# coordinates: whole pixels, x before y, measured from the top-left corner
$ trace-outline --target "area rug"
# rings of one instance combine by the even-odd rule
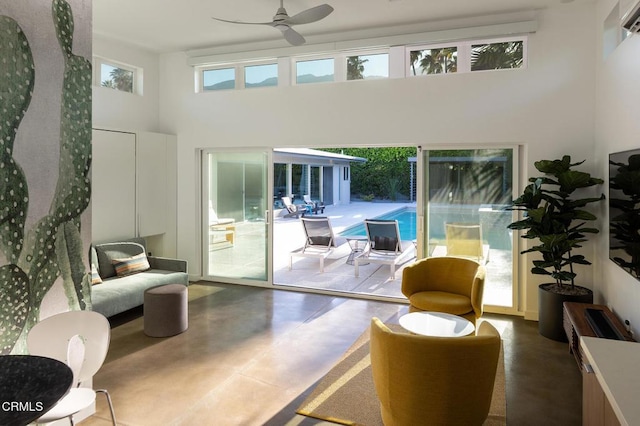
[[[299,414],[344,425],[365,426],[383,426],[371,371],[369,348],[369,331],[367,329],[345,353],[341,359],[323,378],[297,410]],[[506,425],[506,410],[505,377],[503,353],[501,348],[489,416],[483,425],[488,426]],[[398,325],[389,325],[394,331],[401,330]]]

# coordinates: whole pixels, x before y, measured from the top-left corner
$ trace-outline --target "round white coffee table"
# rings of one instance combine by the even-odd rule
[[[406,330],[413,333],[422,335],[440,337],[460,337],[469,335],[475,331],[475,326],[465,318],[455,315],[437,312],[413,312],[400,317],[399,322],[402,327]]]

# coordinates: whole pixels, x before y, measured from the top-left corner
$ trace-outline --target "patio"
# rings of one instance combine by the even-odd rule
[[[354,266],[346,263],[351,249],[346,239],[338,235],[349,227],[363,222],[367,218],[373,218],[406,207],[415,207],[415,203],[403,203],[353,202],[346,205],[327,206],[323,216],[329,217],[338,245],[324,261],[324,272],[320,273],[319,260],[315,258],[294,257],[292,270],[289,270],[290,253],[303,247],[305,238],[300,219],[279,217],[274,220],[273,281],[276,286],[317,289],[404,299],[400,289],[403,267],[415,261],[415,250],[411,249],[396,268],[395,279],[391,280],[389,276],[389,266],[377,264],[361,265],[358,278],[355,277]],[[249,221],[235,224],[235,245],[221,250],[210,251],[209,261],[211,266],[240,278],[263,279],[265,259],[264,222]],[[511,308],[513,267],[512,266],[512,250],[491,246],[487,271],[484,300],[486,305]],[[496,226],[494,231],[501,232],[508,238],[506,227]],[[445,254],[442,245],[434,253]],[[246,257],[245,253],[255,253]]]
[[[304,231],[299,219],[291,218],[277,218],[274,223],[274,284],[279,285],[368,294],[380,296],[404,298],[400,290],[400,281],[403,266],[415,260],[415,253],[413,249],[404,256],[396,270],[396,280],[389,280],[389,266],[377,264],[361,265],[358,279],[354,274],[354,266],[346,263],[351,249],[346,239],[337,235],[351,226],[361,223],[367,218],[373,218],[404,207],[415,207],[415,203],[387,203],[353,202],[347,205],[327,206],[324,216],[329,218],[339,246],[325,259],[324,272],[320,273],[318,259],[294,257],[292,271],[289,270],[289,253],[304,246]]]
[[[358,279],[354,273],[354,266],[346,263],[351,249],[345,238],[337,235],[352,225],[362,223],[365,218],[373,218],[406,207],[416,207],[415,203],[383,203],[353,202],[348,205],[327,206],[324,216],[329,217],[339,245],[330,256],[325,259],[324,272],[320,273],[318,259],[294,257],[292,270],[289,272],[289,253],[304,246],[304,232],[299,220],[294,218],[278,218],[274,224],[274,283],[277,285],[312,288],[389,297],[404,298],[400,290],[402,271],[405,266],[415,261],[415,250],[411,250],[401,261],[396,269],[394,281],[389,278],[389,266],[376,264],[361,266]],[[485,304],[502,307],[512,307],[512,251],[503,248],[489,247],[489,261],[485,266],[487,270],[487,277],[484,296]],[[432,254],[441,255],[447,254],[444,246],[438,246]],[[508,239],[508,231],[499,227],[492,232],[503,232]],[[485,224],[489,229],[491,224]]]

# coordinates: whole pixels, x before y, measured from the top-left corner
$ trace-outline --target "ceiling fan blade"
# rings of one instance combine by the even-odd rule
[[[272,26],[273,22],[259,22],[261,23],[255,22],[248,22],[238,21],[228,20],[212,17],[212,19],[222,22],[236,24],[256,25],[268,25]]]
[[[289,25],[295,25],[312,23],[320,20],[332,13],[334,9],[329,4],[323,4],[318,6],[308,9],[297,14],[285,20],[285,23]]]
[[[291,28],[285,28],[287,29],[278,28],[282,30],[283,35],[287,42],[294,46],[298,46],[304,44],[306,41],[304,37],[297,32]]]

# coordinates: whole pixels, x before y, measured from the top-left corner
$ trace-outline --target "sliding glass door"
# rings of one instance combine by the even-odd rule
[[[422,204],[426,227],[421,243],[424,256],[432,257],[449,255],[470,257],[483,263],[487,270],[484,295],[484,304],[493,307],[492,311],[512,311],[516,309],[516,298],[514,282],[514,236],[507,226],[512,220],[512,212],[504,210],[513,198],[515,167],[514,159],[518,157],[515,147],[494,149],[444,150],[424,150],[422,154],[423,166]]]
[[[409,162],[417,162],[416,174],[410,173],[411,188],[417,187],[415,204],[411,197],[403,202],[354,202],[333,204],[327,194],[333,187],[331,168],[308,163],[272,164],[272,150],[211,150],[203,153],[203,223],[203,276],[210,280],[262,286],[272,284],[274,264],[272,247],[280,253],[276,258],[277,283],[305,287],[302,277],[314,279],[312,287],[330,290],[334,281],[353,286],[361,284],[353,276],[352,266],[345,262],[350,250],[346,243],[335,250],[333,261],[335,271],[316,272],[317,266],[313,261],[308,272],[300,266],[290,269],[290,252],[301,247],[302,229],[298,219],[282,215],[281,196],[293,196],[296,201],[309,194],[314,198],[323,198],[336,233],[342,232],[365,217],[376,217],[406,206],[414,210],[414,236],[417,258],[453,255],[472,257],[485,265],[487,272],[484,295],[485,306],[492,312],[517,313],[517,297],[514,279],[517,275],[514,259],[514,234],[506,228],[513,219],[513,212],[504,210],[513,198],[518,154],[517,148],[474,149],[421,149],[416,157],[409,156]],[[383,280],[384,295],[393,294],[400,298],[400,279],[388,281],[386,274]],[[273,246],[272,209],[278,211],[279,242]],[[374,291],[375,296],[383,296],[379,291]]]
[[[268,282],[270,277],[269,222],[273,202],[270,194],[271,158],[270,151],[248,151],[214,150],[203,152],[203,252],[205,275],[210,279],[240,283]]]

